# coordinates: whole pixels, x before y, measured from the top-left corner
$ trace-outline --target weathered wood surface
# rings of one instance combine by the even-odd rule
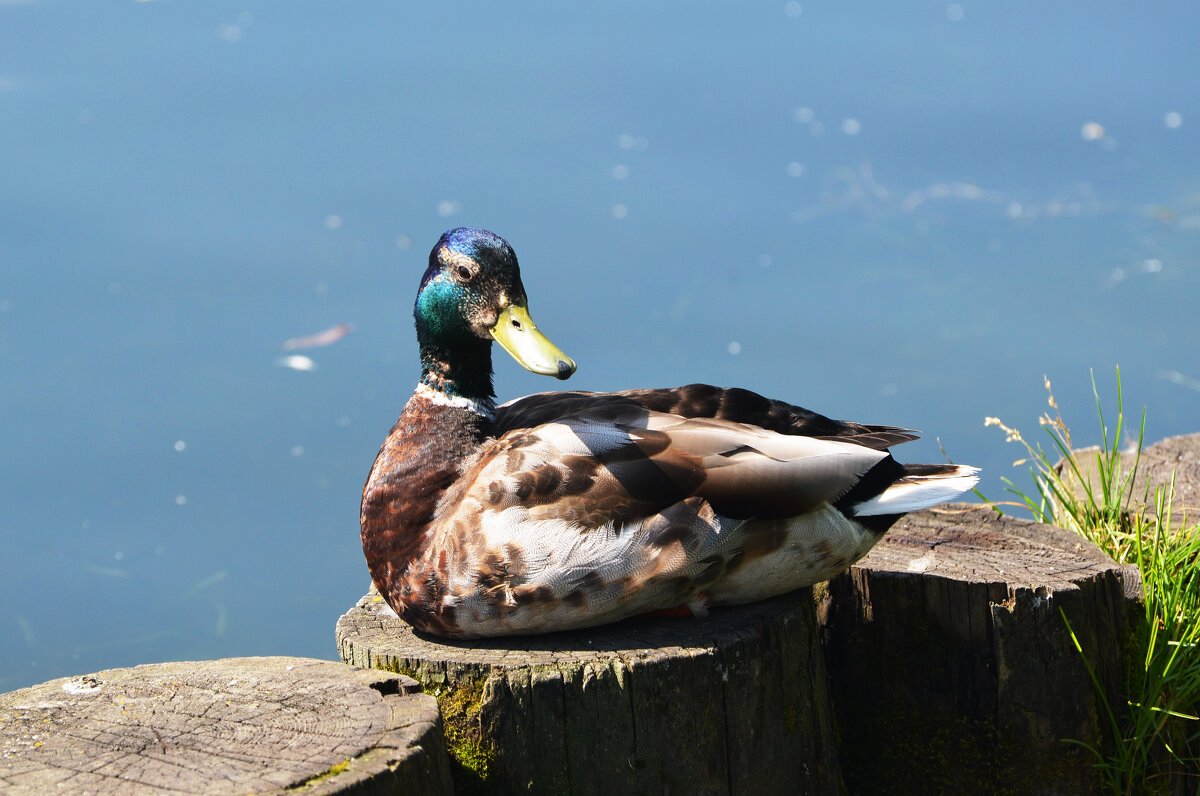
[[[337,639],[344,662],[410,674],[439,696],[459,792],[586,794],[637,793],[708,794],[837,793],[840,785],[826,681],[810,589],[803,591],[752,606],[715,610],[704,619],[639,619],[579,632],[465,642],[447,641],[417,634],[386,608],[373,591],[338,621]]]
[[[1119,654],[1127,609],[1138,588],[1137,570],[1119,567],[1092,544],[1058,528],[999,516],[978,506],[920,512],[903,518],[866,558],[830,583],[819,608],[841,742],[838,753],[850,793],[1012,793],[1075,794],[1096,792],[1098,783],[1089,752],[1063,739],[1101,745],[1104,720],[1093,683],[1062,619],[1066,616],[1114,706],[1122,705]]]
[[[1146,502],[1153,511],[1156,490],[1170,487],[1174,475],[1173,515],[1177,527],[1185,516],[1200,518],[1200,433],[1167,438],[1143,449],[1138,465],[1131,494],[1135,507]],[[1101,490],[1096,456],[1099,449],[1095,446],[1074,451],[1083,480],[1089,483],[1094,494],[1099,495]],[[1065,479],[1078,494],[1082,494],[1082,486],[1076,483],[1076,476],[1064,468],[1060,462],[1058,469]],[[1123,468],[1133,467],[1133,457],[1125,452],[1119,458]]]
[[[274,657],[152,664],[57,680],[0,695],[0,791],[6,794],[83,793],[157,794],[166,793],[236,794],[298,792],[309,794],[450,793],[449,766],[442,741],[442,726],[435,702],[407,678],[305,658]]]

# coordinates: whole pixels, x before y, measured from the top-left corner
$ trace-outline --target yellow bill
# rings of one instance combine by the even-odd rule
[[[576,371],[576,363],[536,329],[526,306],[513,304],[506,307],[500,314],[496,324],[490,331],[493,338],[519,363],[529,371],[562,379],[566,379]]]

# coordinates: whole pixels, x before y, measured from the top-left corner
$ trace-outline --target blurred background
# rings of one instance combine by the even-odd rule
[[[270,653],[335,658],[334,621],[369,587],[357,531],[360,490],[376,451],[417,380],[411,301],[431,247],[445,228],[482,225],[508,238],[519,255],[535,321],[580,364],[570,388],[610,390],[702,381],[751,389],[841,418],[914,427],[926,435],[898,452],[907,461],[953,460],[984,466],[983,494],[1004,499],[1003,476],[1028,486],[1021,450],[983,420],[996,415],[1037,441],[1048,376],[1078,445],[1099,442],[1090,371],[1111,416],[1116,412],[1115,368],[1120,365],[1127,411],[1148,407],[1147,438],[1200,431],[1200,289],[1200,5],[1187,2],[915,2],[475,3],[0,0],[0,691],[56,677],[145,662]],[[525,372],[502,355],[495,359],[500,400],[563,385]]]

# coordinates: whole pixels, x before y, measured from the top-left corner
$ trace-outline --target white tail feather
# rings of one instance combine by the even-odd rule
[[[925,509],[952,499],[973,487],[978,481],[978,468],[962,465],[944,474],[908,476],[894,484],[878,495],[853,507],[855,516],[866,516],[905,513]]]

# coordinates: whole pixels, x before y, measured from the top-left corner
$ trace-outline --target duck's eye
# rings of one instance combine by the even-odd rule
[[[464,281],[469,281],[473,275],[472,271],[466,266],[462,265],[457,267],[457,276]]]

